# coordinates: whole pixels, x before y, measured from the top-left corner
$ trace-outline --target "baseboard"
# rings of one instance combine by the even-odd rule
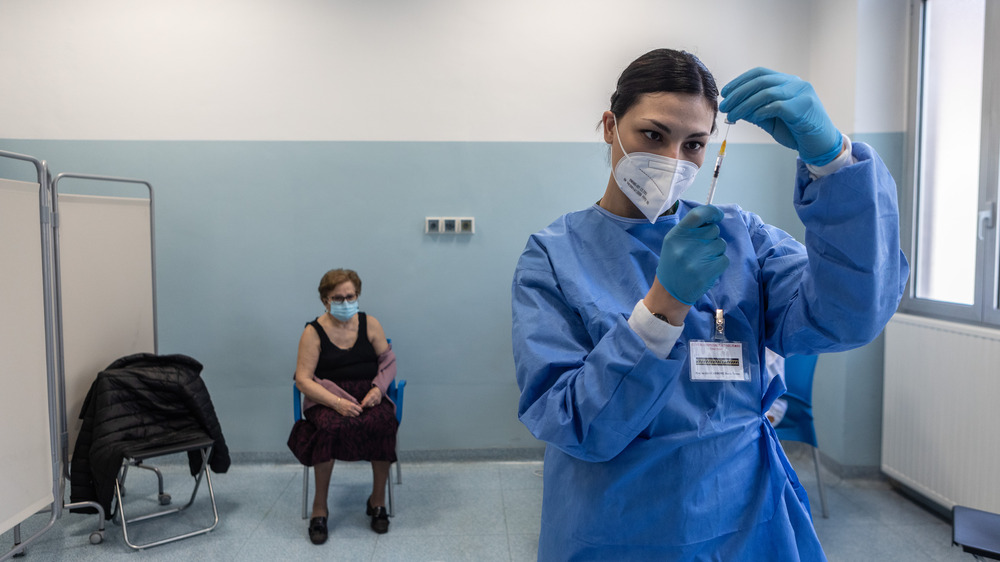
[[[496,462],[509,461],[541,461],[544,457],[544,448],[505,448],[471,449],[431,450],[415,451],[400,451],[398,455],[400,460],[404,462],[457,462],[490,461]]]
[[[398,457],[401,462],[496,462],[527,461],[542,461],[544,454],[544,448],[491,448],[487,449],[459,449],[400,451]],[[283,451],[281,452],[231,452],[230,457],[233,464],[299,464],[291,452]]]
[[[857,465],[843,465],[832,458],[824,454],[821,448],[820,453],[821,462],[826,469],[843,479],[862,479],[885,480],[886,476],[881,471],[879,466]]]
[[[544,447],[532,448],[504,448],[417,450],[399,451],[398,456],[401,462],[487,462],[542,461],[544,457]],[[878,466],[850,465],[843,465],[827,455],[820,449],[820,457],[824,469],[843,479],[887,479]],[[230,456],[233,464],[299,464],[291,452],[282,452],[231,452]],[[806,454],[809,445],[795,442],[781,442],[789,457]]]
[[[820,448],[820,462],[825,470],[842,479],[862,479],[885,480],[886,476],[881,471],[879,466],[855,465],[844,465],[827,455]],[[805,443],[790,441],[781,441],[782,446],[789,458],[797,460],[806,457],[811,468],[812,456],[811,446]]]

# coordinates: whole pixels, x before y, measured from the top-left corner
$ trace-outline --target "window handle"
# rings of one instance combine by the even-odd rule
[[[992,201],[989,204],[987,209],[979,211],[978,216],[978,240],[985,240],[984,233],[984,229],[993,229],[995,225],[994,220],[996,209],[996,202]]]

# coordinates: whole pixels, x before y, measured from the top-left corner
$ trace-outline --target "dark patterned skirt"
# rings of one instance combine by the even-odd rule
[[[294,424],[287,443],[290,450],[303,465],[310,466],[332,460],[355,461],[396,461],[396,435],[398,427],[393,404],[384,396],[380,404],[371,408],[365,408],[357,418],[346,417],[323,405],[316,405],[304,411],[304,418]],[[359,380],[338,382],[340,387],[360,402],[372,387],[371,381]]]

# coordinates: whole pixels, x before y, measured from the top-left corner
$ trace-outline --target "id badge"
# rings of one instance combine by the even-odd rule
[[[746,360],[745,347],[742,342],[733,342],[725,340],[724,331],[724,322],[722,310],[718,309],[716,313],[716,332],[713,341],[695,340],[689,341],[689,356],[691,372],[691,380],[697,382],[741,382],[750,381],[750,375]]]
[[[689,344],[689,353],[691,368],[691,381],[749,381],[743,358],[743,345],[739,342],[717,341],[703,341],[691,340]]]

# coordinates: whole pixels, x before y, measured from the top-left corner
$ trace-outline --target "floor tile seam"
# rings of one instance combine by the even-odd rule
[[[514,485],[510,486],[505,486],[503,489],[507,491],[515,492],[532,491],[536,491],[540,494],[543,489],[541,485]]]
[[[826,491],[830,491],[837,494],[841,500],[845,501],[849,505],[850,509],[844,511],[852,513],[865,513],[869,511],[866,506],[858,502],[853,498],[854,494],[845,492],[840,490],[831,490],[827,489]],[[812,493],[808,495],[810,504],[814,503],[818,506],[820,505],[818,492],[814,497]],[[830,499],[827,496],[828,504]],[[823,488],[827,488],[825,484]]]
[[[814,517],[814,527],[825,528],[833,527],[840,528],[869,528],[875,526],[884,526],[885,522],[876,518],[861,518],[853,517],[849,520],[838,519],[834,520],[833,518],[827,519],[823,519],[820,517]]]
[[[23,541],[19,544],[24,546],[24,556],[28,556],[33,552],[38,553],[41,548],[41,554],[56,554],[76,548],[80,548],[90,545],[86,544],[82,544],[77,546],[72,546],[65,543],[57,546],[54,541],[26,543],[25,537],[22,533],[21,539]],[[4,537],[10,539],[10,542],[6,542],[0,545],[0,556],[8,554],[14,548],[13,537]],[[16,560],[21,559],[12,557],[9,560]],[[86,543],[86,536],[84,540]],[[50,548],[43,548],[46,546]],[[51,530],[45,533],[51,532]]]
[[[431,488],[419,488],[415,487],[408,488],[416,493],[427,492],[448,492],[461,490],[474,492],[483,491],[500,490],[501,486],[484,486],[471,485],[462,487],[450,486],[442,486]],[[398,483],[392,492],[397,494],[401,492],[400,488],[398,487],[403,485]],[[335,487],[331,482],[330,488],[331,490]]]
[[[450,533],[426,532],[410,534],[406,533],[394,533],[391,531],[384,536],[379,538],[388,541],[394,540],[393,537],[406,538],[432,537],[439,538],[472,537],[502,537],[507,536],[507,532],[476,532]],[[524,533],[515,533],[518,534],[526,534]]]
[[[896,528],[888,527],[889,530],[895,538],[906,544],[911,546],[908,548],[913,548],[912,544],[912,539],[906,535],[898,531]],[[914,550],[918,553],[924,555],[927,560],[932,561],[936,560],[936,557],[924,547]],[[880,532],[880,539],[884,540],[885,535]]]
[[[886,527],[901,529],[927,529],[945,527],[952,530],[952,525],[943,522],[939,523],[923,523],[919,522],[913,523],[885,521],[879,522]]]
[[[504,526],[508,557],[508,562],[513,562],[513,552],[511,544],[510,531],[510,526],[508,522],[506,490],[505,489],[502,475],[499,467],[496,468],[498,480],[500,484],[501,504]]]
[[[825,520],[819,511],[819,506],[816,506],[816,511],[813,515],[813,525],[828,525],[840,527],[867,527],[873,525],[880,525],[885,523],[885,519],[876,514],[861,509],[853,510],[842,510],[842,512],[832,513]],[[907,525],[911,523],[903,523]]]
[[[953,524],[945,521],[933,518],[933,516],[928,516],[927,521],[907,522],[895,523],[894,526],[917,528],[937,528],[944,527],[949,529],[953,529]]]
[[[366,558],[370,562],[374,562],[378,549],[379,542],[383,539],[384,535],[376,535],[375,540],[371,544],[371,548],[370,555]]]
[[[910,503],[905,501],[901,503],[883,501],[870,498],[860,498],[856,501],[849,496],[842,496],[850,502],[856,512],[861,513],[887,514],[893,516],[894,520],[900,517],[907,517],[911,519],[925,519],[932,521],[950,524],[950,522],[945,519],[939,514],[927,509],[922,508],[919,504]]]
[[[292,484],[301,479],[300,473],[292,475],[284,475],[288,479],[283,485],[280,491],[276,492],[274,502],[280,501],[282,496]],[[229,490],[225,488],[226,482],[222,482],[220,490],[220,484],[218,481],[218,475],[213,483],[213,487],[217,500],[221,496],[225,497],[226,494]],[[231,476],[237,479],[241,478],[241,475],[226,474],[227,478]],[[280,477],[283,473],[278,473]],[[267,475],[271,477],[275,475]]]
[[[259,517],[255,526],[248,532],[248,537],[252,537],[256,535],[258,530],[264,522],[268,516],[275,508],[277,504],[288,491],[290,487],[296,479],[293,475],[287,479],[283,488],[275,496],[275,498],[268,507]],[[250,540],[244,540],[234,554],[232,560],[242,560],[241,553],[250,546]],[[220,515],[220,524],[221,522],[221,513]]]
[[[60,521],[69,514],[69,510],[65,510],[53,523],[51,527],[42,532],[50,520],[51,512],[49,508],[44,507],[45,511],[37,511],[2,533],[3,543],[0,543],[0,555],[5,555],[14,548],[14,528],[21,524],[20,535],[21,545],[26,545],[25,549],[36,548],[42,545],[54,545],[57,541],[66,539],[65,525],[60,526]],[[87,534],[81,534],[84,540],[84,544],[87,544]],[[86,518],[96,517],[96,514],[86,514]]]

